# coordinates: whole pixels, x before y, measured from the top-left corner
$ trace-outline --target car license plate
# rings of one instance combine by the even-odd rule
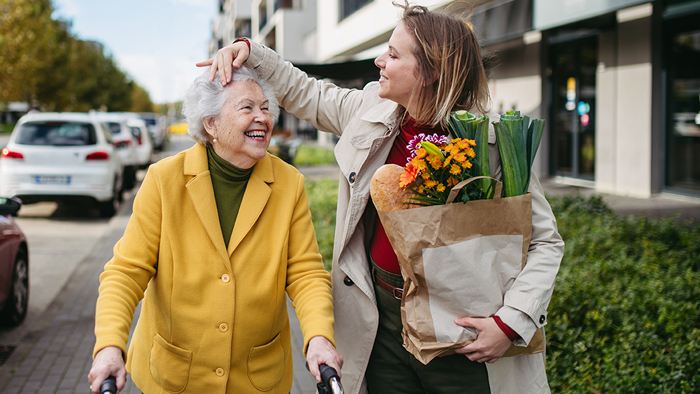
[[[39,184],[61,184],[65,185],[70,184],[71,178],[70,176],[46,176],[36,175],[35,178],[35,182]]]

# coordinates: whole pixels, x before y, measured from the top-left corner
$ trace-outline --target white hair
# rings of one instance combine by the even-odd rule
[[[269,109],[273,122],[277,120],[279,113],[279,105],[274,90],[269,83],[259,77],[256,71],[246,66],[242,66],[238,69],[233,69],[232,81],[224,87],[221,85],[218,72],[213,82],[209,80],[209,67],[190,85],[183,101],[182,114],[189,124],[187,133],[196,141],[205,145],[209,145],[209,136],[204,127],[203,120],[209,117],[218,117],[222,111],[228,95],[235,94],[235,90],[228,93],[236,85],[232,82],[249,81],[255,82],[261,89],[269,104]]]

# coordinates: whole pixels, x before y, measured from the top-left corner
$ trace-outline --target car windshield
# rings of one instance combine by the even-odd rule
[[[154,118],[143,118],[144,122],[148,125],[155,126],[156,124],[156,119]]]
[[[108,129],[110,130],[112,134],[119,134],[121,131],[121,126],[119,123],[115,122],[107,122]]]
[[[95,145],[97,142],[96,132],[92,124],[88,123],[72,122],[32,122],[23,124],[20,128],[16,143],[23,145],[42,145],[65,146],[72,146]]]

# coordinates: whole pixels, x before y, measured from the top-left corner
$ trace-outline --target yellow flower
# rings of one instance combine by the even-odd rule
[[[427,170],[426,172],[422,172],[421,175],[422,179],[427,180],[429,180],[431,176],[431,175]]]
[[[472,169],[472,163],[467,160],[465,160],[462,164],[461,162],[462,167],[470,169],[471,167]]]
[[[452,159],[452,155],[451,155],[447,157],[443,163],[442,168],[447,168],[449,166]]]
[[[473,148],[470,148],[465,151],[466,155],[472,158],[475,157],[475,152]]]
[[[459,183],[459,180],[453,177],[449,177],[447,183],[449,187],[451,187]]]
[[[439,192],[441,192],[445,191],[446,188],[445,187],[442,183],[438,183],[436,190]]]
[[[427,163],[424,161],[426,160],[419,159],[415,159],[414,157],[416,167],[422,172],[426,172],[428,170]]]
[[[465,155],[463,153],[459,153],[453,157],[455,161],[462,164],[467,160]]]
[[[427,156],[427,152],[424,148],[420,148],[418,149],[417,149],[415,154],[415,158],[422,159],[426,157]]]
[[[455,164],[452,164],[450,168],[450,173],[454,175],[459,175],[461,172],[462,171],[459,165]]]
[[[432,166],[432,168],[437,170],[438,169],[440,168],[442,163],[441,162],[440,158],[436,155],[429,155],[427,158],[428,163]]]
[[[425,187],[429,189],[434,188],[438,183],[437,181],[433,180],[426,180],[424,184]]]

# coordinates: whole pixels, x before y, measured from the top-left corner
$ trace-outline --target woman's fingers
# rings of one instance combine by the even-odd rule
[[[310,372],[318,382],[321,382],[321,377],[319,369],[319,364],[325,364],[335,369],[339,377],[341,377],[341,370],[343,363],[342,357],[336,350],[330,341],[329,341],[324,337],[318,336],[312,338],[309,342],[307,353],[307,361]]]
[[[214,58],[210,58],[212,59],[208,59],[208,60],[196,63],[196,66],[199,67],[205,67],[210,66],[213,64],[214,60]]]
[[[463,354],[470,360],[482,363],[485,362],[492,363],[498,360],[507,350],[510,346],[511,342],[498,326],[492,318],[466,318],[456,319],[455,323],[463,327],[471,327],[476,329],[478,333],[477,337],[475,341],[461,348],[455,350],[456,353]]]

